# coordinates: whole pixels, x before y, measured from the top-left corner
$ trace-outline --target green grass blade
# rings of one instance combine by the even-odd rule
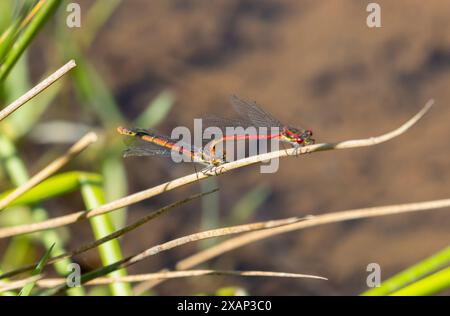
[[[398,290],[417,280],[418,280],[450,264],[450,247],[448,247],[412,266],[381,283],[380,287],[371,289],[361,294],[365,296],[380,295],[386,295]]]
[[[18,156],[14,145],[9,138],[7,138],[4,134],[0,133],[0,158],[2,163],[12,182],[16,187],[24,183],[28,180],[28,173],[24,164]]]
[[[123,260],[117,261],[108,265],[86,273],[81,276],[80,280],[82,285],[83,284],[95,278],[106,275],[112,272],[122,268],[127,261],[130,265],[129,259],[131,258],[129,257]],[[62,284],[49,289],[42,292],[41,295],[49,296],[54,295],[64,290],[67,290],[68,286],[66,284]],[[204,192],[200,195],[196,195],[177,202],[178,203],[184,204],[186,202],[191,201],[202,196],[216,193],[218,190],[217,188],[208,192]],[[140,223],[143,224],[144,222]]]
[[[27,181],[29,177],[24,163],[17,154],[14,144],[11,141],[6,135],[0,133],[0,159],[6,172],[15,186],[19,186]],[[54,230],[49,230],[43,232],[38,235],[43,242],[44,245],[48,250],[51,245],[49,241],[57,241],[58,243],[57,249],[59,253],[65,252],[63,248],[63,242],[61,236]],[[27,209],[25,218],[32,218],[36,221],[46,219],[48,216],[46,210],[41,207],[34,206],[31,210]],[[66,259],[54,265],[56,271],[61,275],[66,275],[66,266],[70,263],[70,259]],[[66,292],[70,295],[82,295],[84,292],[83,288],[74,288]],[[18,236],[19,242],[28,244],[31,240],[31,236]],[[7,251],[7,253],[12,245],[14,248],[14,240],[17,238],[13,238],[11,243]],[[16,251],[15,255],[19,257],[22,255]],[[21,263],[16,261],[16,265],[21,265]],[[22,249],[26,249],[23,246]]]
[[[31,21],[28,26],[14,44],[10,51],[8,53],[4,62],[0,67],[0,83],[4,81],[6,77],[9,73],[14,65],[36,35],[54,13],[62,1],[58,0],[47,0],[39,11]]]
[[[242,223],[249,219],[256,211],[267,199],[271,192],[267,186],[259,185],[244,194],[245,195],[236,202],[232,209],[227,222],[231,225]]]
[[[30,12],[33,4],[31,1],[26,1],[16,2],[14,7],[12,7],[13,1],[2,1],[0,5],[0,21],[6,24],[0,23],[0,31],[4,30],[0,36],[0,65],[4,58],[9,51],[13,44],[24,27],[28,24],[29,20],[26,20],[27,16]]]
[[[95,1],[89,9],[87,13],[85,18],[85,22],[83,26],[86,29],[80,35],[80,41],[84,49],[85,48],[90,47],[97,35],[99,31],[109,19],[114,12],[116,11],[117,7],[121,4],[121,0],[109,0],[107,1]]]
[[[67,58],[71,58],[77,60],[77,66],[72,73],[74,80],[76,93],[82,104],[87,106],[88,111],[94,110],[104,126],[108,128],[115,127],[120,123],[124,121],[123,117],[111,91],[107,86],[102,77],[95,68],[84,55],[82,44],[79,39],[65,26],[65,18],[60,18],[58,21],[59,26],[56,30],[57,34],[56,42],[60,45],[60,49]],[[95,37],[98,31],[97,29],[87,31],[92,33],[89,37]],[[100,28],[102,23],[107,21],[102,19],[96,27]],[[105,20],[109,13],[105,11]],[[115,5],[113,2],[111,6]],[[90,44],[85,42],[84,44]]]
[[[248,296],[249,294],[245,289],[240,287],[234,286],[230,286],[226,287],[218,288],[214,294],[216,296]]]
[[[22,136],[28,132],[41,117],[42,115],[63,87],[64,81],[59,80],[51,86],[44,92],[38,95],[34,98],[28,101],[28,106],[22,107],[21,110],[3,120],[1,126],[2,132],[6,133],[9,138],[14,140]],[[27,61],[28,54],[25,52],[19,60],[9,76],[4,83],[6,104],[11,103],[22,95],[26,91],[30,90],[32,88],[30,82]]]
[[[30,241],[30,236],[18,236],[11,240],[6,249],[2,254],[2,269],[9,271],[14,269],[14,268],[23,264],[28,264],[35,261],[36,255],[36,249]]]
[[[45,180],[25,193],[20,197],[11,203],[9,207],[24,205],[30,205],[39,203],[49,199],[64,195],[80,188],[80,179],[83,179],[84,182],[88,181],[89,183],[96,184],[102,183],[100,175],[92,173],[73,171],[55,175]],[[10,194],[13,190],[0,193],[0,200]]]
[[[101,206],[105,201],[104,194],[101,186],[88,183],[82,184],[82,195],[87,208],[89,209]],[[103,265],[107,265],[121,260],[122,256],[119,243],[117,239],[114,239],[99,246],[99,252]],[[114,229],[108,213],[103,215],[97,216],[90,219],[90,222],[96,239],[99,239],[114,232]],[[132,295],[130,284],[126,283],[113,283],[109,286],[113,295],[118,296],[128,296]],[[126,269],[121,269],[109,274],[112,276],[126,276]]]
[[[15,296],[18,294],[12,291],[6,291],[4,292],[0,292],[0,296]],[[0,269],[0,274],[4,273],[4,271]],[[4,279],[2,280],[3,282],[8,281],[8,279]]]
[[[16,19],[13,23],[0,37],[0,64],[4,59],[7,54],[11,48],[14,42],[15,38],[15,36],[19,28],[21,23],[21,19]]]
[[[450,288],[450,267],[449,267],[442,270],[401,289],[390,294],[390,295],[395,296],[425,296],[434,295],[439,293],[445,290]]]
[[[37,265],[32,274],[32,276],[36,276],[42,273],[42,271],[44,268],[49,258],[55,244],[54,242],[46,252]],[[35,285],[35,281],[32,281],[24,286],[21,291],[20,290],[19,296],[29,296],[32,290]]]
[[[20,97],[25,92],[31,89],[31,85],[29,80],[29,76],[27,62],[27,53],[24,53],[17,63],[12,71],[10,76],[5,80],[4,85],[4,92],[3,101],[7,104],[9,104]],[[2,121],[1,128],[2,132],[7,134],[10,139],[16,139],[10,136],[16,134],[16,130],[20,128],[20,119],[22,116],[23,110],[29,111],[34,109],[33,99],[29,101],[29,106],[24,107],[19,111],[16,112],[15,115],[11,115],[6,118]],[[12,125],[12,118],[18,121],[19,127]]]
[[[94,67],[90,65],[88,61],[83,58],[82,56],[78,55],[77,60],[77,66],[72,73],[75,80],[75,87],[80,100],[82,104],[89,105],[89,110],[95,109],[94,110],[102,122],[102,124],[108,128],[116,127],[117,124],[124,121],[124,120],[117,104],[111,92],[103,81],[101,77],[97,72]]]
[[[154,127],[166,118],[168,114],[174,103],[175,99],[174,94],[170,91],[166,90],[161,93],[153,100],[149,104],[144,112],[135,120],[134,125],[138,127],[148,128],[150,127]]]
[[[14,7],[15,3],[12,1],[0,1],[0,33],[4,31],[10,26],[12,22],[14,17],[13,18]]]
[[[103,187],[107,201],[112,201],[127,195],[128,189],[126,172],[123,164],[122,155],[117,152],[117,150],[113,150],[109,155],[105,156],[101,163],[102,163],[102,167]],[[110,214],[112,220],[115,228],[118,229],[122,228],[126,222],[127,208],[121,208]]]
[[[201,226],[200,230],[204,231],[216,227],[220,226],[220,196],[217,191],[216,193],[206,195],[201,198],[201,207],[202,211],[201,216]],[[218,180],[214,177],[212,177],[200,182],[201,192],[204,193],[210,191],[214,188],[218,188]],[[213,239],[206,239],[199,242],[199,249],[205,249],[217,243],[217,240]]]

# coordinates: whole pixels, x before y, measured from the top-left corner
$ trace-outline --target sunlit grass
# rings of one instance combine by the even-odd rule
[[[61,1],[55,0],[40,1],[25,1],[23,7],[15,8],[14,1],[0,1],[0,99],[2,104],[9,104],[32,87],[29,65],[35,61],[27,51],[33,41],[48,24],[58,25],[49,37],[53,45],[47,48],[55,59],[76,58],[78,66],[72,74],[71,80],[59,81],[44,93],[29,101],[26,106],[0,122],[0,158],[3,169],[2,184],[5,189],[0,195],[0,201],[16,188],[27,182],[36,170],[36,162],[21,154],[21,141],[27,139],[39,123],[42,115],[51,110],[61,94],[72,88],[80,111],[92,118],[88,126],[100,131],[102,142],[77,164],[79,171],[65,171],[57,173],[36,185],[10,203],[0,217],[0,224],[4,226],[28,224],[44,221],[49,218],[49,213],[43,204],[56,198],[63,199],[69,194],[77,193],[87,210],[101,207],[107,203],[127,196],[128,190],[126,173],[121,156],[122,144],[113,134],[116,126],[127,121],[111,90],[86,53],[99,32],[119,5],[121,1],[98,1],[87,11],[86,32],[73,35],[64,25],[64,15],[57,11]],[[450,288],[449,275],[450,250],[446,248],[423,261],[409,267],[363,295],[434,295]],[[10,239],[0,264],[4,273],[40,259],[30,275],[37,276],[43,272],[49,258],[66,252],[67,240],[75,239],[67,229],[50,229],[28,235],[16,236]],[[257,185],[242,194],[242,198],[235,204],[226,220],[225,227],[213,231],[226,236],[226,232],[238,228],[229,226],[249,221],[270,194],[270,188]],[[98,250],[102,265],[99,269],[83,273],[83,282],[108,274],[117,277],[126,277],[124,252],[117,236],[98,246]],[[128,124],[141,127],[155,127],[167,118],[177,97],[173,91],[165,90],[148,102],[146,109]],[[127,209],[123,208],[115,212],[90,218],[92,231],[96,241],[115,233],[121,228],[126,227]],[[202,230],[221,227],[219,214],[221,205],[218,195],[204,195],[202,199]],[[89,294],[133,295],[131,285],[126,282],[108,284],[108,290],[103,286],[95,287]],[[204,241],[200,246],[204,251],[217,244],[206,231],[181,237],[185,243],[191,242],[195,239]],[[12,291],[0,294],[29,296],[37,291],[36,280],[30,280],[19,293]],[[67,266],[72,262],[68,257],[53,264],[56,273],[63,277],[67,275]],[[228,287],[217,290],[213,295],[231,295],[248,294],[244,289]],[[177,243],[171,241],[152,247],[152,255],[169,249]],[[219,186],[214,177],[202,184],[202,192],[206,193]],[[87,295],[84,286],[66,290],[67,295]],[[45,150],[49,156],[60,145],[49,138]],[[48,126],[42,125],[43,133],[54,133]],[[251,224],[237,227],[244,232]],[[192,178],[192,182],[199,180]]]

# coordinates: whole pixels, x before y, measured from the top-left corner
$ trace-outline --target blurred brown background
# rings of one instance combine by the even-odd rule
[[[411,117],[432,97],[437,102],[429,114],[408,132],[390,142],[373,147],[311,154],[298,158],[283,159],[276,174],[260,174],[257,166],[244,168],[217,178],[220,188],[220,226],[228,225],[224,221],[236,201],[252,188],[262,185],[270,189],[270,196],[246,222],[325,213],[348,209],[446,198],[450,197],[449,126],[450,80],[450,1],[377,1],[382,7],[382,28],[368,28],[366,22],[368,1],[237,1],[133,0],[123,2],[96,39],[88,55],[111,88],[123,111],[130,119],[142,112],[149,100],[164,89],[172,89],[177,100],[168,117],[158,129],[166,133],[178,125],[192,126],[193,119],[205,114],[234,115],[227,96],[234,94],[255,101],[284,122],[313,129],[317,142],[328,142],[373,136],[392,130]],[[282,235],[230,252],[210,262],[208,266],[219,269],[268,270],[316,274],[328,277],[329,281],[259,278],[204,277],[168,281],[156,288],[159,294],[179,295],[213,291],[222,286],[239,285],[255,295],[314,295],[357,294],[366,289],[366,265],[373,262],[381,264],[383,280],[448,245],[450,240],[448,209],[407,215],[393,216],[328,225]],[[200,230],[201,206],[198,201],[158,219],[124,238],[123,242],[125,255],[133,254],[157,243]],[[172,165],[158,158],[130,158],[126,162],[131,193],[192,172],[192,166]],[[192,244],[151,258],[131,268],[130,272],[150,272],[169,266],[198,249],[198,245]],[[199,191],[198,183],[130,207],[129,221],[137,219],[153,209]],[[79,229],[80,243],[92,238],[82,224],[70,228],[75,236]],[[96,254],[82,256],[78,261],[89,267],[95,266]],[[80,1],[82,8],[90,7],[92,1]]]

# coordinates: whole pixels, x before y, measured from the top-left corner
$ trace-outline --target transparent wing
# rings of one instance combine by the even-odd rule
[[[227,127],[233,127],[231,128],[241,127],[245,129],[254,125],[248,120],[243,119],[225,118],[214,116],[207,116],[202,119],[202,125],[203,131],[209,127],[213,127],[218,128],[222,131],[222,136],[229,135],[231,131],[227,131]],[[207,154],[209,154],[209,146],[205,146],[211,142],[211,139],[203,138],[203,146]],[[236,133],[232,133],[233,135]]]
[[[127,149],[123,153],[123,157],[138,156],[166,156],[166,157],[171,155],[171,149],[163,147],[151,142],[141,139],[138,135],[133,137],[127,137],[125,140],[125,144],[127,145]],[[177,141],[170,138],[152,129],[133,128],[134,131],[140,133],[161,139],[162,139],[170,143],[176,143]]]
[[[227,126],[228,127],[236,127],[240,126],[245,128],[253,125],[250,121],[242,119],[226,118],[219,117],[210,115],[212,116],[206,116],[202,118],[202,124],[203,130],[209,127],[217,127],[223,131],[225,131]]]
[[[230,101],[234,108],[239,114],[243,119],[250,121],[252,126],[259,127],[277,127],[282,128],[283,124],[271,115],[262,109],[254,102],[248,102],[243,100],[239,98],[235,95],[230,96]]]
[[[127,145],[127,149],[123,153],[123,157],[138,156],[164,156],[166,157],[171,155],[171,150],[157,145],[153,143],[142,140],[135,137],[126,141]]]
[[[142,135],[146,135],[157,138],[160,140],[162,140],[169,145],[176,145],[176,148],[173,149],[165,147],[147,140],[143,139],[138,136],[129,137],[125,139],[125,144],[126,142],[128,148],[124,151],[123,155],[124,157],[137,156],[163,156],[167,157],[172,155],[173,150],[179,152],[181,148],[190,152],[194,151],[195,152],[199,151],[195,147],[181,142],[177,139],[174,139],[157,132],[157,131],[150,129],[133,128],[133,131],[139,133]]]

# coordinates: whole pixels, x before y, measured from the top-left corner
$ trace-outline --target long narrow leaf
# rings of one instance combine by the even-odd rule
[[[8,137],[14,140],[21,137],[29,131],[41,117],[60,91],[64,85],[64,81],[58,80],[43,93],[39,94],[35,97],[28,101],[28,105],[21,108],[21,110],[3,120],[1,125],[2,131],[8,135]],[[19,60],[13,69],[10,76],[8,76],[4,83],[6,104],[10,104],[11,103],[22,95],[24,91],[29,91],[32,87],[29,78],[29,72],[27,62],[28,58],[28,54],[25,52]],[[46,74],[42,79],[46,78],[48,74]]]
[[[128,190],[126,173],[124,168],[122,156],[115,151],[109,155],[105,156],[102,162],[102,167],[103,187],[107,201],[113,201],[127,195]],[[127,208],[121,208],[111,214],[111,219],[113,222],[116,229],[122,228],[126,223]]]
[[[101,183],[101,176],[97,174],[74,171],[60,174],[51,177],[45,180],[18,198],[9,205],[9,207],[23,205],[29,205],[39,203],[43,201],[69,193],[79,189],[81,184],[80,182],[81,178],[85,182],[89,181],[90,183],[97,184]],[[0,200],[12,192],[13,190],[0,193]]]
[[[32,274],[32,276],[36,276],[42,273],[42,271],[44,268],[50,256],[52,250],[55,244],[54,242],[49,249],[46,252],[42,258],[39,262]],[[35,281],[31,281],[31,282],[25,285],[22,289],[19,294],[19,296],[29,296],[32,290],[35,285]]]
[[[167,117],[168,114],[173,105],[175,100],[173,92],[167,90],[159,94],[155,99],[151,101],[146,110],[135,120],[134,125],[140,127],[148,128],[150,127],[154,127]]]
[[[4,80],[14,65],[25,50],[29,45],[35,36],[54,13],[59,5],[62,3],[60,0],[47,0],[39,11],[31,21],[28,26],[24,31],[22,35],[17,40],[12,48],[9,52],[6,58],[4,63],[0,67],[0,82],[4,81]]]
[[[434,295],[439,293],[445,290],[450,288],[450,267],[442,270],[418,281],[410,285],[390,294],[390,295],[395,296],[425,296]]]
[[[412,266],[383,282],[380,287],[371,289],[361,294],[365,296],[380,295],[387,295],[412,283],[450,264],[450,247],[448,247]]]
[[[88,183],[82,184],[82,195],[87,208],[95,208],[105,203],[104,194],[101,186]],[[117,238],[99,246],[99,251],[102,262],[106,267],[110,264],[121,260],[122,256],[119,243]],[[105,214],[90,219],[91,224],[96,239],[99,239],[114,232],[114,229],[109,214]],[[131,286],[127,283],[112,283],[110,287],[112,294],[118,296],[128,296],[132,295]],[[112,276],[126,276],[126,269],[121,269],[110,274]]]
[[[0,132],[0,159],[2,162],[3,166],[14,185],[19,186],[27,181],[29,177],[25,164],[23,162],[17,154],[15,147],[11,140]],[[53,230],[49,230],[38,235],[45,246],[48,250],[54,241],[58,241],[58,244],[55,249],[55,253],[60,253],[65,252],[63,248],[64,244],[59,232]],[[27,218],[32,217],[34,221],[41,221],[47,219],[48,215],[45,209],[39,206],[34,206],[30,209],[26,209]],[[55,264],[55,270],[61,275],[65,275],[67,266],[71,261],[67,259]],[[21,243],[24,254],[28,253],[25,246],[30,245],[31,239],[29,236],[21,236],[17,243]],[[82,295],[84,292],[82,288],[73,288],[66,292],[70,295]],[[12,242],[8,248],[7,253],[8,253],[10,249],[18,250],[14,248],[16,242],[16,238],[13,238]],[[15,251],[16,257],[21,255],[16,251]],[[16,260],[15,260],[16,265],[22,264]]]
[[[15,35],[20,27],[21,22],[20,19],[16,19],[13,23],[0,37],[0,65],[3,60],[8,52],[11,48],[13,44],[15,39]]]
[[[229,216],[228,224],[232,224],[241,223],[247,221],[256,211],[267,199],[271,191],[267,186],[259,185],[245,193],[245,195],[236,202],[233,207]]]

